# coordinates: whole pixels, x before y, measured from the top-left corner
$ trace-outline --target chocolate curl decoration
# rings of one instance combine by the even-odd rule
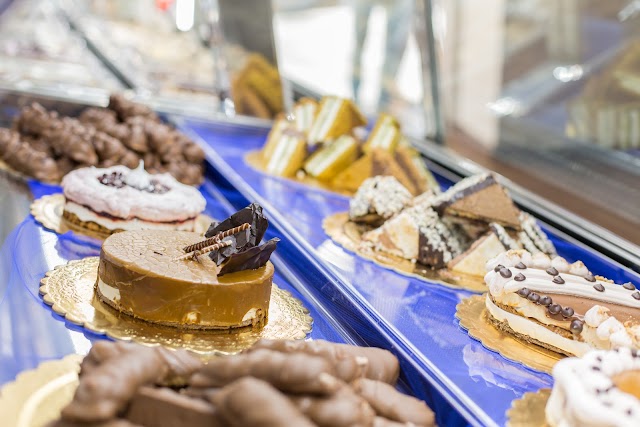
[[[279,238],[274,238],[257,247],[253,247],[242,252],[237,253],[230,256],[227,261],[222,267],[218,275],[221,276],[225,274],[252,269],[257,269],[265,265],[269,261],[271,254],[275,251],[277,242],[279,242]]]
[[[225,231],[223,231],[212,237],[200,242],[187,246],[182,249],[186,252],[192,252],[209,246],[222,240],[227,237],[234,235],[242,231],[248,230],[251,226],[248,222],[241,225]]]
[[[252,203],[251,205],[235,213],[225,220],[219,223],[213,223],[204,235],[208,238],[213,237],[219,233],[228,230],[249,222],[251,226],[248,233],[239,234],[235,236],[237,250],[238,252],[258,245],[262,239],[268,226],[268,222],[262,211],[262,207],[256,203]],[[232,254],[225,251],[218,260],[214,259],[219,265],[228,257]]]
[[[225,241],[223,242],[219,242],[204,248],[190,252],[184,255],[175,258],[175,260],[184,260],[189,259],[196,260],[201,255],[232,245],[232,241]]]

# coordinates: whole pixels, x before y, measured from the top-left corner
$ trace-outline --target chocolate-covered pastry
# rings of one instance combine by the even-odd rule
[[[280,393],[270,384],[261,380],[247,377],[239,380],[212,396],[212,401],[218,409],[223,419],[231,426],[243,427],[252,426],[275,427],[279,426],[314,427],[314,423],[304,416],[288,398]]]
[[[221,421],[215,407],[204,400],[190,398],[168,388],[157,388],[145,386],[139,389],[132,399],[124,416],[129,421],[138,425],[158,427],[176,427],[180,426],[197,427],[223,427],[228,424]]]
[[[110,96],[108,108],[116,112],[120,121],[126,121],[129,117],[140,116],[156,121],[159,121],[158,116],[148,107],[138,103],[133,102],[127,99],[123,95],[117,94],[113,94]]]
[[[354,392],[353,389],[345,385],[332,395],[328,396],[291,396],[292,402],[296,405],[298,409],[320,427],[337,427],[368,426],[372,425],[376,413],[370,405],[361,397]]]

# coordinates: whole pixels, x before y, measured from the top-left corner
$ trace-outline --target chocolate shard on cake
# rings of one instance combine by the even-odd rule
[[[498,183],[493,175],[488,173],[473,176],[462,180],[439,196],[433,208],[442,216],[453,216],[465,219],[482,221],[487,223],[494,222],[513,229],[521,230],[520,210],[516,207],[504,188]]]
[[[266,264],[274,250],[279,239],[275,238],[270,240],[263,245],[259,245],[268,227],[268,221],[264,215],[261,207],[258,203],[254,203],[232,215],[227,219],[219,223],[213,223],[204,236],[210,239],[224,235],[225,231],[228,235],[221,238],[221,242],[227,243],[226,247],[209,252],[209,256],[221,269],[218,274],[220,276],[238,271],[258,269]],[[245,223],[250,226],[245,227]]]
[[[395,177],[389,176],[378,176],[367,179],[360,187],[350,202],[349,217],[351,221],[358,223],[363,223],[375,226],[379,226],[386,220],[398,213],[412,202],[412,195]]]
[[[440,219],[435,211],[429,207],[419,206],[414,206],[406,209],[386,222],[380,227],[362,235],[365,244],[371,245],[374,249],[386,252],[411,260],[415,260],[424,265],[434,268],[440,268],[444,266],[461,252],[460,242],[458,238]]]

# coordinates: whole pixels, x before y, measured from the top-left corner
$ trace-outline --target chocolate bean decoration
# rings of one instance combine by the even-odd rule
[[[495,273],[496,272],[500,272],[499,271],[504,268],[504,266],[500,264],[498,265],[494,268]]]
[[[515,268],[520,269],[526,269],[527,267],[524,263],[520,262],[518,262],[515,266]]]
[[[570,307],[567,307],[563,308],[561,313],[563,317],[568,318],[574,315],[574,310]]]
[[[637,292],[632,293],[632,297],[637,300],[640,300],[640,292],[636,291]]]
[[[560,305],[558,304],[551,304],[548,308],[549,313],[553,315],[559,314],[560,313],[562,309]]]
[[[517,293],[518,295],[525,298],[528,297],[531,292],[528,288],[522,288],[517,291]]]
[[[502,268],[501,270],[500,268],[499,274],[504,278],[509,278],[513,275],[512,274],[510,270],[506,268]]]
[[[565,283],[564,279],[560,276],[558,275],[553,278],[552,281],[557,284],[563,284]]]
[[[540,299],[540,297],[538,294],[531,292],[527,298],[530,301],[536,303],[538,303]]]
[[[634,284],[630,282],[627,282],[622,285],[623,288],[629,290],[635,290],[636,288]]]
[[[549,275],[556,276],[558,275],[558,271],[557,269],[553,267],[549,267],[546,271]]]
[[[527,278],[521,273],[518,273],[514,278],[514,280],[519,281],[523,281]]]
[[[551,305],[552,303],[552,299],[548,296],[542,296],[540,299],[539,304],[544,306],[547,307]]]
[[[596,291],[600,292],[604,292],[605,290],[604,286],[600,283],[596,283],[593,287]]]
[[[579,334],[582,332],[583,328],[583,322],[579,320],[576,319],[571,322],[570,327],[571,332],[572,332],[575,334]]]
[[[585,280],[589,281],[590,282],[595,282],[596,280],[594,276],[590,273],[586,276],[585,275]]]

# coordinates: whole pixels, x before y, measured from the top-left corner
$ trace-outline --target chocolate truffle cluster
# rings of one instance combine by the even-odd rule
[[[48,110],[36,103],[24,108],[14,122],[13,129],[0,129],[0,158],[13,169],[42,181],[57,182],[68,172],[79,167],[94,166],[105,168],[120,164],[134,169],[140,160],[144,160],[146,170],[151,173],[169,172],[182,183],[193,185],[202,182],[204,153],[193,141],[173,128],[161,122],[154,112],[145,106],[131,102],[118,95],[112,95],[108,108],[88,108],[78,118],[60,117],[57,112]]]
[[[397,379],[399,371],[398,360],[386,350],[330,343],[325,341],[276,341],[262,340],[240,355],[215,358],[204,364],[196,357],[185,351],[171,351],[158,347],[145,347],[133,344],[102,341],[96,343],[81,365],[80,382],[72,402],[63,410],[60,418],[48,427],[117,426],[127,427],[204,426],[220,427],[283,426],[358,427],[434,426],[434,414],[423,402],[398,392],[393,385]]]

